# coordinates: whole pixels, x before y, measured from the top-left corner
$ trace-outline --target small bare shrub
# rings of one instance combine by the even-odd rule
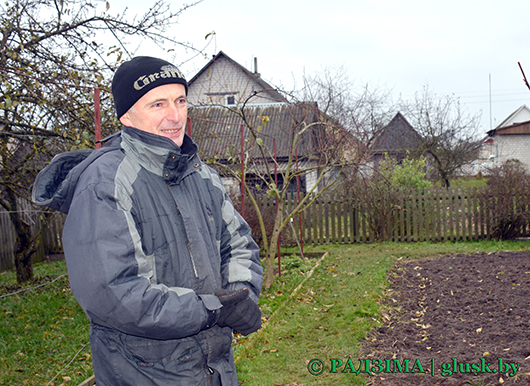
[[[493,168],[489,170],[489,177],[486,188],[484,192],[483,203],[488,213],[490,213],[492,220],[490,231],[495,239],[510,240],[522,235],[529,231],[530,219],[530,175],[523,165],[518,161],[514,160],[510,160],[498,167]]]
[[[245,205],[244,218],[252,229],[252,236],[261,248],[263,248],[263,238],[258,215],[254,207],[248,198],[245,201]],[[260,210],[265,226],[267,237],[270,240],[274,226],[275,218],[276,220],[276,207],[273,200],[269,200],[269,205],[261,205]],[[291,229],[287,226],[281,234],[280,241],[283,244],[291,245],[295,244]],[[232,197],[233,204],[238,211],[241,212],[241,201],[240,197]]]
[[[432,186],[431,182],[426,179],[426,158],[414,159],[408,156],[398,164],[385,154],[385,158],[379,165],[379,169],[368,175],[362,175],[358,174],[350,180],[350,198],[352,202],[364,217],[374,241],[381,240],[390,240],[395,227],[399,226],[394,220],[394,214],[402,210],[401,203],[406,193],[411,189],[423,189]]]

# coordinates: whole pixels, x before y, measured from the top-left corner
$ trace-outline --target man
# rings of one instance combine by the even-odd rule
[[[63,232],[63,243],[72,291],[91,322],[90,338],[97,386],[136,385],[238,385],[231,347],[232,330],[248,335],[261,327],[261,314],[257,304],[262,282],[262,267],[259,261],[259,249],[251,237],[249,226],[235,210],[224,189],[220,177],[198,158],[196,144],[185,134],[187,82],[179,69],[164,60],[148,57],[137,57],[120,66],[114,75],[112,89],[117,115],[125,127],[97,150],[84,150],[58,155],[39,175],[34,185],[33,202],[68,213]]]

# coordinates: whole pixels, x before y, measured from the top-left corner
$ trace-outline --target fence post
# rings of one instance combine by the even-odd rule
[[[97,86],[95,89],[94,87],[94,111],[95,129],[94,127],[95,133],[95,148],[98,149],[101,147],[101,143],[99,142],[101,139],[101,117],[100,94],[100,90]]]
[[[241,198],[241,215],[244,219],[245,215],[245,186],[244,188],[245,180],[245,168],[244,164],[245,160],[244,147],[244,128],[243,124],[241,124],[240,129],[240,151],[241,173],[241,180],[240,184]]]
[[[298,173],[299,169],[298,166],[298,151],[299,150],[295,149],[296,163],[296,168],[297,176],[296,174],[297,190],[298,204],[300,204],[301,200],[300,183],[300,179]],[[302,214],[303,213],[299,212],[299,227],[301,250],[302,258],[304,255],[304,244],[302,222]]]
[[[317,212],[317,216],[318,222],[317,220],[318,228],[318,234],[317,239],[319,244],[323,244],[325,243],[324,232],[324,214],[322,196],[321,197],[321,198],[315,202]]]
[[[336,228],[336,224],[338,220],[337,217],[338,211],[336,211],[336,207],[337,203],[336,201],[331,202],[331,200],[329,204],[330,208],[330,214],[329,212],[330,224],[330,228],[331,233],[330,240],[331,243],[336,243],[337,241]]]
[[[454,242],[459,240],[461,235],[460,226],[460,220],[461,214],[459,198],[460,198],[460,194],[459,189],[455,187],[451,187],[451,192],[454,220],[453,219],[454,229],[454,234],[453,238]]]
[[[435,230],[436,236],[434,240],[435,241],[442,241],[443,238],[442,225],[443,218],[442,218],[441,189],[443,188],[434,187],[432,188],[434,193],[433,195],[435,199],[435,216],[434,216],[437,221],[435,225],[436,231]]]
[[[441,215],[442,221],[442,239],[439,241],[448,241],[449,231],[448,223],[449,215],[448,211],[449,211],[447,198],[447,194],[448,188],[446,187],[441,187],[440,190],[441,196],[440,203],[441,201],[442,213],[442,217]]]
[[[467,235],[466,239],[468,240],[472,240],[473,238],[472,226],[473,224],[473,210],[472,201],[471,190],[470,186],[465,188],[466,194],[466,206],[467,228]]]
[[[277,163],[276,138],[273,138],[273,142],[274,162],[274,176],[276,188],[277,190],[278,188]],[[281,233],[280,233],[277,244],[278,262],[278,276],[281,277],[281,252],[280,248],[281,244]],[[276,195],[276,214],[278,217],[279,200],[278,196]]]
[[[421,242],[422,240],[423,242],[424,226],[424,222],[423,201],[423,189],[421,188],[417,188],[416,191],[417,203],[416,208],[417,206],[418,230],[418,236],[417,241]]]

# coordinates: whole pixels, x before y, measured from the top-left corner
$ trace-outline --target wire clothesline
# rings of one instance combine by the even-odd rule
[[[47,210],[20,210],[16,211],[0,211],[0,214],[20,213],[29,213],[27,212],[36,213],[55,213],[55,212]]]
[[[34,290],[43,286],[51,284],[58,280],[62,277],[67,276],[67,274],[62,274],[54,279],[54,280],[32,287],[27,288],[11,293],[5,295],[1,295],[0,298],[4,298],[18,294],[24,292]]]
[[[67,276],[67,274],[62,274],[57,277],[53,280],[49,282],[41,284],[37,286],[32,287],[23,289],[12,293],[0,296],[0,299],[15,295],[26,291],[30,291],[53,283],[63,277]],[[48,382],[46,386],[51,385],[54,380],[69,367],[78,356],[91,342],[86,342],[77,352],[73,357],[68,364],[67,364]]]
[[[46,386],[48,386],[65,370],[71,365],[76,358],[85,348],[91,342],[86,342],[81,348],[74,356],[68,364],[60,371],[48,382]]]

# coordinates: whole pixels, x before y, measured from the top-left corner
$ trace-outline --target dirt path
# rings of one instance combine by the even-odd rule
[[[432,259],[400,262],[391,275],[392,286],[388,293],[388,305],[401,307],[398,311],[386,311],[383,316],[386,325],[375,330],[366,341],[365,352],[366,358],[371,358],[372,367],[377,373],[369,377],[371,385],[413,386],[418,385],[470,385],[483,386],[505,384],[530,385],[530,251],[514,253],[505,252],[488,254],[449,256]],[[402,371],[393,372],[399,362]],[[405,374],[407,362],[409,373]]]

